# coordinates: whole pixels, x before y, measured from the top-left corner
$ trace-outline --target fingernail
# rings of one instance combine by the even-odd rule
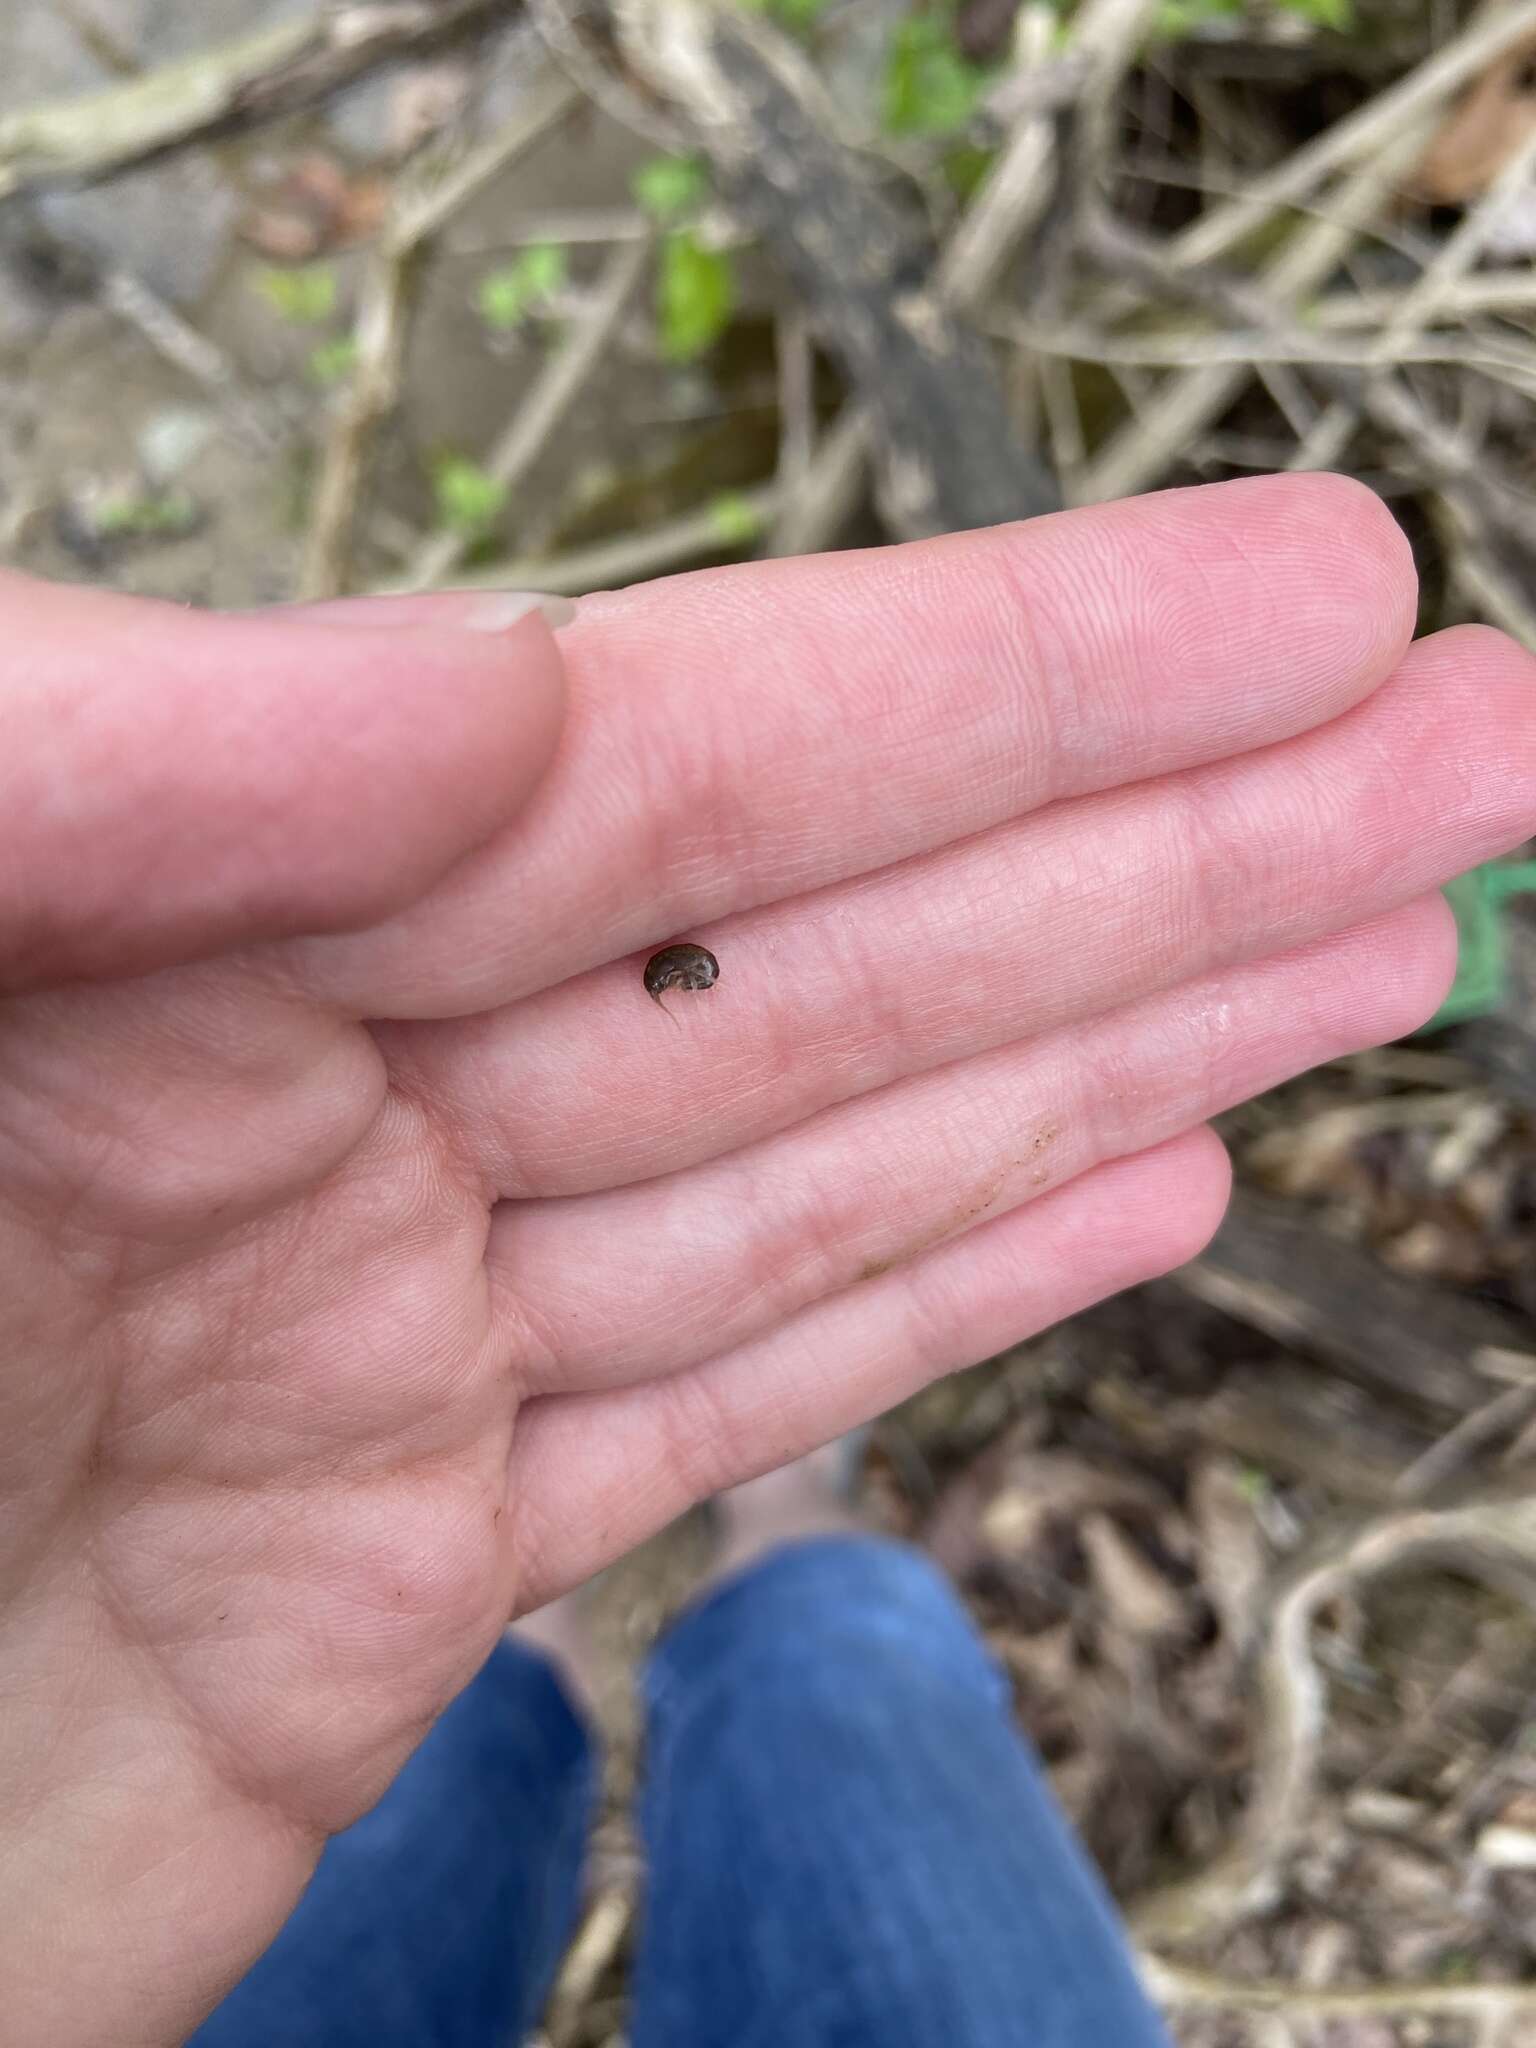
[[[576,616],[576,606],[568,597],[532,592],[505,591],[487,594],[466,606],[458,622],[464,629],[487,633],[496,633],[506,630],[535,611],[541,612],[552,631],[571,624]]]

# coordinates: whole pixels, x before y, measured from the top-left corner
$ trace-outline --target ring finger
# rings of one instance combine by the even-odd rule
[[[754,1338],[819,1301],[896,1267],[1112,1159],[1147,1150],[1312,1064],[1412,1030],[1434,1009],[1452,972],[1455,931],[1438,896],[1343,936],[1196,983],[1023,1046],[1011,1046],[845,1103],[793,1129],[699,1168],[604,1194],[498,1207],[487,1254],[492,1289],[524,1395],[607,1388],[686,1368]]]

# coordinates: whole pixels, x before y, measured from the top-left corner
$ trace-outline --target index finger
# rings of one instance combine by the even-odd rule
[[[732,912],[885,866],[1057,801],[1260,748],[1328,721],[1365,697],[1391,672],[1412,635],[1416,587],[1406,541],[1378,498],[1348,479],[1314,474],[1200,487],[909,546],[708,572],[589,600],[563,636],[570,706],[560,754],[530,807],[419,904],[371,931],[306,945],[299,963],[305,983],[367,1015],[426,1018],[484,1010]]]

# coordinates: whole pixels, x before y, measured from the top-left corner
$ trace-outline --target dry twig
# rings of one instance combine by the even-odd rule
[[[620,245],[611,256],[586,311],[574,332],[555,349],[484,461],[485,472],[510,493],[527,477],[609,346],[650,262],[651,243]],[[412,566],[405,588],[419,590],[441,585],[463,558],[468,539],[457,531],[443,531],[428,539]]]
[[[881,507],[893,532],[910,537],[1029,516],[1056,503],[1055,486],[1016,435],[989,352],[968,322],[955,316],[926,280],[926,253],[908,221],[844,140],[824,86],[801,52],[748,13],[676,0],[619,0],[614,14],[623,54],[634,71],[685,113],[710,159],[726,204],[758,230],[775,262],[797,289],[807,319],[841,364],[872,425]]]
[[[269,454],[283,438],[273,414],[247,390],[237,368],[226,353],[130,271],[110,267],[101,275],[100,296],[105,307],[140,333],[159,354],[211,395],[234,435],[258,453]]]
[[[1046,43],[1038,38],[1013,76],[1014,96],[998,106],[1012,117],[1012,128],[998,157],[941,254],[934,278],[942,302],[963,312],[975,312],[996,285],[1015,250],[1040,222],[1051,197],[1056,150],[1054,111],[1097,87],[1096,80],[1121,76],[1146,9],[1128,15],[1124,0],[1091,0],[1074,21],[1074,49],[1057,64],[1045,65]],[[869,453],[868,431],[856,403],[851,403],[818,450],[799,497],[788,500],[764,551],[776,556],[810,552],[827,545],[854,508]],[[1051,90],[1042,103],[1025,88],[1038,73],[1051,73]]]
[[[707,506],[632,534],[557,556],[505,559],[454,578],[455,588],[535,589],[553,594],[577,595],[617,587],[674,570],[707,556],[731,552],[742,544],[735,536],[724,535],[716,508]],[[732,510],[745,516],[741,524],[767,525],[783,502],[777,486],[769,485],[736,495]],[[381,586],[386,592],[420,588],[415,582]]]
[[[1197,1934],[1204,1937],[1272,1904],[1282,1885],[1284,1866],[1310,1804],[1325,1717],[1325,1686],[1309,1645],[1312,1624],[1325,1604],[1409,1563],[1435,1562],[1449,1565],[1536,1605],[1536,1499],[1522,1493],[1505,1498],[1491,1496],[1436,1510],[1411,1510],[1370,1520],[1302,1568],[1274,1604],[1257,1675],[1259,1724],[1252,1796],[1237,1839],[1227,1852],[1193,1879],[1147,1896],[1135,1910],[1134,1922],[1142,1939],[1163,1945]]]
[[[1401,380],[1377,377],[1335,362],[1313,364],[1314,378],[1346,403],[1361,410],[1402,449],[1404,462],[1421,472],[1439,495],[1450,523],[1449,537],[1466,579],[1475,575],[1493,618],[1536,647],[1536,620],[1498,560],[1502,537],[1536,553],[1536,517],[1527,494],[1505,475],[1489,451],[1437,417]],[[1151,295],[1170,291],[1211,307],[1219,315],[1268,330],[1289,351],[1303,340],[1261,286],[1233,279],[1208,269],[1166,270],[1155,245],[1099,214],[1090,219],[1088,234],[1101,262],[1121,275],[1137,278]],[[1161,393],[1156,407],[1094,463],[1088,489],[1098,495],[1117,463],[1116,448],[1135,467],[1172,458],[1171,421],[1163,414]],[[1242,370],[1217,369],[1174,380],[1192,409],[1178,416],[1191,433],[1198,432],[1211,391],[1193,381],[1201,376],[1242,378]]]
[[[1151,1997],[1172,2011],[1222,2010],[1249,2013],[1276,2013],[1300,2024],[1368,2017],[1403,2019],[1465,2018],[1502,2024],[1536,2014],[1536,1987],[1518,1984],[1393,1985],[1315,1990],[1280,1982],[1244,1983],[1144,1954],[1139,1961]]]
[[[773,558],[813,553],[826,546],[853,516],[864,481],[869,451],[868,426],[862,407],[849,403],[823,438],[805,472],[795,496],[781,501],[762,551]]]
[[[1536,28],[1536,0],[1525,0],[1488,18],[1480,18],[1398,84],[1294,154],[1284,166],[1159,249],[1159,263],[1166,276],[1202,264],[1231,250],[1248,233],[1289,203],[1306,197],[1335,169],[1358,164],[1335,198],[1332,217],[1304,224],[1258,279],[1272,306],[1285,309],[1320,286],[1418,161],[1428,138],[1431,118],[1444,99],[1492,60]],[[1094,502],[1134,494],[1157,480],[1231,401],[1249,373],[1239,366],[1213,366],[1168,379],[1157,390],[1155,403],[1098,452],[1084,481],[1084,494]]]
[[[815,352],[807,324],[799,315],[784,315],[776,322],[775,339],[780,425],[780,446],[776,481],[791,500],[800,491],[814,455],[815,427],[814,384]]]
[[[1244,366],[1214,366],[1174,375],[1158,386],[1151,404],[1098,451],[1084,479],[1083,496],[1086,502],[1100,502],[1140,492],[1155,483],[1230,403],[1252,372]],[[1424,140],[1422,130],[1408,129],[1351,178],[1330,218],[1310,221],[1299,229],[1288,246],[1262,270],[1255,288],[1273,307],[1289,309],[1300,296],[1318,289],[1366,228],[1391,190],[1415,160]],[[1189,265],[1176,266],[1160,251],[1157,268],[1174,291],[1189,276]]]
[[[561,78],[551,76],[540,83],[501,130],[445,173],[406,181],[373,253],[363,281],[355,327],[357,363],[337,409],[324,455],[300,577],[299,595],[313,599],[336,595],[346,587],[355,506],[372,436],[397,404],[419,264],[429,239],[479,190],[534,145],[575,104],[575,91]]]
[[[1385,1267],[1368,1250],[1328,1236],[1294,1206],[1240,1191],[1222,1230],[1205,1256],[1178,1271],[1167,1283],[1285,1343],[1314,1354],[1351,1382],[1441,1426],[1450,1427],[1487,1398],[1487,1383],[1472,1361],[1485,1349],[1514,1349],[1516,1327],[1483,1302],[1436,1290]]]
[[[1297,151],[1267,176],[1251,183],[1239,197],[1203,217],[1170,241],[1166,259],[1177,265],[1203,264],[1225,255],[1284,207],[1304,200],[1336,172],[1387,153],[1396,155],[1396,145],[1407,132],[1417,134],[1447,100],[1499,58],[1536,33],[1536,0],[1518,0],[1518,5],[1486,6],[1458,35],[1405,76]]]
[[[550,1998],[542,2035],[550,2048],[571,2048],[576,2041],[594,1988],[615,1957],[633,1922],[636,1900],[632,1889],[611,1889],[597,1893],[568,1951]]]
[[[1446,294],[1464,279],[1480,256],[1490,236],[1504,218],[1511,199],[1528,187],[1536,161],[1535,131],[1522,148],[1517,151],[1479,203],[1468,211],[1375,338],[1366,368],[1376,372],[1390,369],[1440,313]],[[1358,421],[1358,409],[1336,399],[1298,449],[1290,467],[1295,470],[1328,468],[1339,459]]]
[[[18,110],[0,118],[0,200],[54,186],[92,184],[176,151],[313,106],[388,64],[424,56],[514,18],[519,0],[347,0],[341,4],[193,54],[98,92]]]

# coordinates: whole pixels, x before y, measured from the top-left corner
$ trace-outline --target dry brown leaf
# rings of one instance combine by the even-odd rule
[[[1433,204],[1465,204],[1481,196],[1536,130],[1536,39],[1532,39],[1489,68],[1457,105],[1434,138],[1413,179],[1412,195]]]
[[[1013,1679],[1041,1701],[1053,1701],[1069,1693],[1079,1674],[1079,1660],[1072,1625],[1064,1623],[1029,1634],[994,1634],[990,1639],[991,1647]]]
[[[950,1576],[963,1581],[987,1560],[1018,1560],[1035,1547],[1049,1521],[1071,1521],[1092,1508],[1153,1511],[1161,1498],[1154,1487],[1122,1470],[1105,1470],[1069,1452],[1016,1448],[1011,1437],[979,1457],[946,1487],[934,1510],[922,1540]]]
[[[277,262],[306,262],[365,239],[377,231],[390,201],[387,183],[375,174],[353,174],[324,152],[310,151],[282,169],[241,221],[238,230],[244,240]]]
[[[1185,1633],[1190,1620],[1185,1602],[1106,1514],[1095,1514],[1086,1517],[1078,1530],[1096,1591],[1106,1609],[1111,1623],[1141,1641]]]

